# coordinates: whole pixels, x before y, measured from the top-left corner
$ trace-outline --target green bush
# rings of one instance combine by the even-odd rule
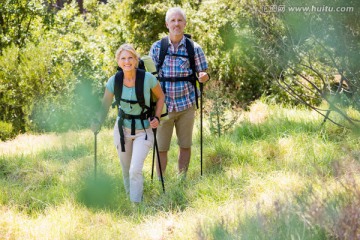
[[[31,130],[41,132],[49,132],[53,131],[58,132],[65,132],[65,131],[90,127],[90,123],[95,113],[100,108],[100,97],[92,92],[93,90],[90,83],[78,83],[71,92],[64,92],[64,93],[52,96],[47,96],[39,100],[35,103],[30,116],[31,122]]]
[[[13,127],[11,123],[4,122],[0,121],[0,139],[3,140],[3,141],[8,139],[14,136],[13,131]]]

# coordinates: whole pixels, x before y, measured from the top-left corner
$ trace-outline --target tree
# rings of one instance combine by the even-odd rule
[[[359,59],[360,45],[360,16],[357,10],[360,6],[359,1],[338,1],[329,5],[328,1],[303,1],[301,8],[296,1],[289,0],[287,1],[277,1],[275,5],[270,4],[266,5],[252,4],[251,11],[254,17],[252,21],[252,29],[261,43],[260,47],[263,59],[269,59],[267,66],[267,72],[278,84],[284,90],[298,101],[313,109],[324,116],[324,121],[328,120],[342,126],[347,124],[358,127],[358,120],[347,113],[346,105],[359,109],[359,95],[360,85],[358,80],[360,75]],[[324,100],[328,107],[324,109],[319,106]],[[271,11],[264,11],[264,7],[276,7]],[[342,117],[337,119],[337,115],[330,115],[331,112],[335,112]]]
[[[17,133],[36,128],[38,130],[65,130],[71,127],[88,126],[84,119],[91,113],[85,106],[86,99],[81,97],[75,98],[76,93],[83,93],[81,86],[95,86],[89,88],[89,94],[95,94],[95,99],[97,99],[101,84],[107,77],[103,70],[107,70],[104,64],[107,46],[107,42],[102,33],[96,33],[95,29],[99,26],[98,20],[88,13],[88,19],[78,14],[77,4],[69,4],[54,15],[51,26],[45,26],[39,17],[35,25],[31,27],[23,45],[13,44],[5,47],[0,58],[0,113],[2,120],[13,124],[13,131]],[[67,121],[56,123],[60,118],[61,112]],[[35,40],[34,36],[41,36]],[[119,41],[118,36],[113,36]]]
[[[29,42],[35,42],[38,36],[39,35],[33,34],[36,33],[37,28],[42,27],[42,21],[52,12],[48,12],[47,8],[43,5],[41,1],[33,0],[34,1],[22,0],[5,0],[0,2],[0,55],[2,55],[3,50],[13,44],[18,47],[22,48]]]

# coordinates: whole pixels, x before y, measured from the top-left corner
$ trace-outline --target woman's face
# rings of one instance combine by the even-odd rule
[[[117,61],[118,62],[118,66],[124,71],[134,71],[137,63],[136,58],[131,52],[125,50],[121,52]]]

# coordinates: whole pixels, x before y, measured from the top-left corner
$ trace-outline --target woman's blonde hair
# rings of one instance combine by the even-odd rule
[[[139,63],[140,55],[139,55],[131,44],[125,43],[126,44],[122,44],[117,50],[115,54],[115,59],[117,62],[119,58],[121,53],[124,51],[127,51],[131,53],[134,57],[136,61],[136,65],[135,63],[136,68],[138,67]]]

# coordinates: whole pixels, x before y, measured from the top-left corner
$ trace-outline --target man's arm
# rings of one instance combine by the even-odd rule
[[[205,71],[208,69],[208,66],[205,55],[201,47],[196,43],[194,43],[195,51],[195,64],[196,66],[198,79],[200,83],[203,83],[209,80],[210,78],[209,74]]]

